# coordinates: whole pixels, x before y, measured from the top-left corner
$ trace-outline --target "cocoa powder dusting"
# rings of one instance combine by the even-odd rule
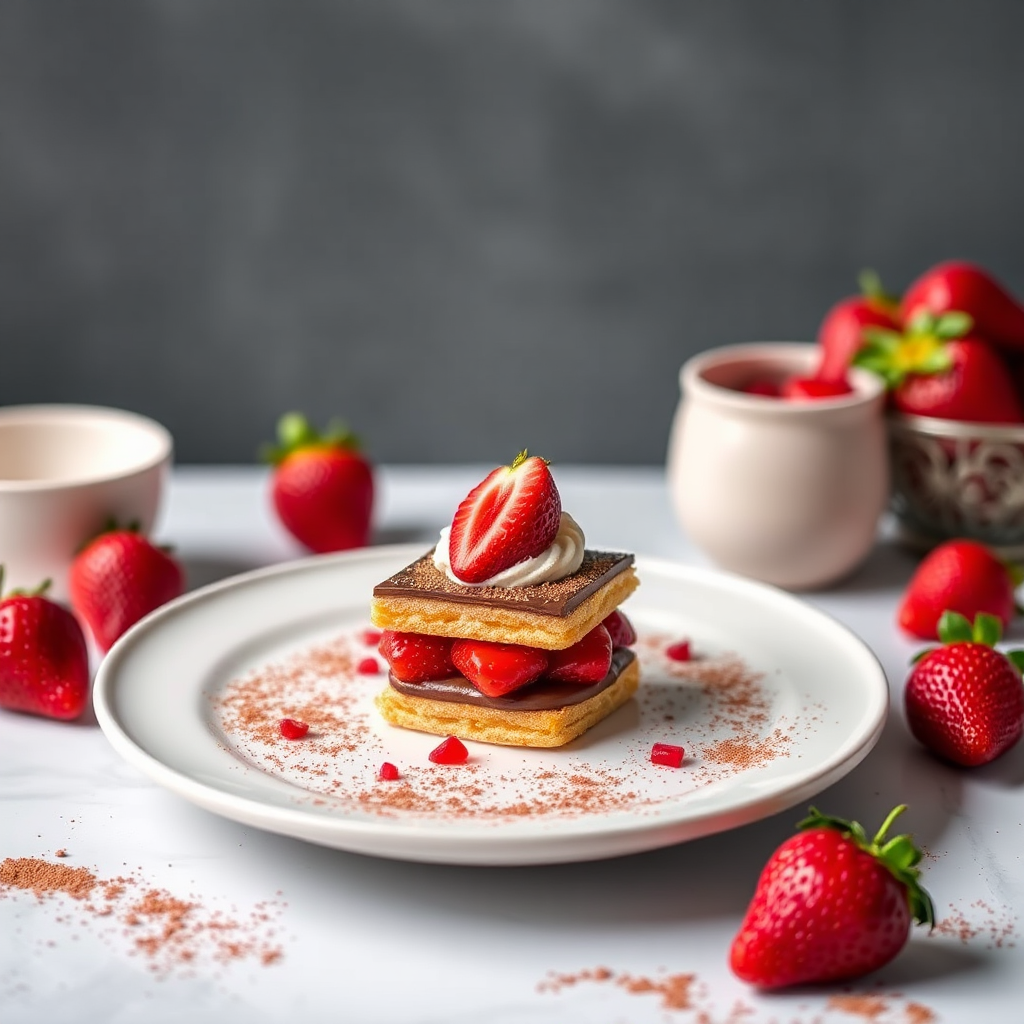
[[[0,886],[7,888],[29,889],[39,897],[54,893],[62,892],[76,899],[83,899],[90,895],[97,884],[96,876],[84,868],[72,868],[40,859],[39,858],[5,858],[0,865]]]
[[[858,1016],[869,1021],[875,1021],[888,1011],[888,1002],[883,998],[875,996],[853,994],[832,996],[828,1001],[828,1008],[852,1015]]]
[[[611,983],[632,995],[647,995],[654,994],[660,996],[662,1008],[674,1011],[691,1009],[693,1004],[691,991],[696,980],[696,974],[673,974],[652,978],[623,972],[617,973],[604,966],[572,973],[552,973],[538,985],[538,992],[559,993],[562,989],[584,982]]]
[[[608,721],[620,723],[624,745],[622,762],[588,758],[588,735],[560,749],[473,746],[469,763],[457,769],[428,764],[426,754],[436,739],[382,725],[372,702],[387,682],[357,672],[358,663],[374,648],[364,640],[368,631],[360,626],[228,681],[220,692],[209,694],[212,716],[222,733],[222,742],[245,763],[296,785],[295,801],[388,818],[472,819],[484,824],[543,817],[564,819],[621,812],[652,813],[664,802],[789,754],[798,728],[810,728],[809,722],[785,719],[773,711],[773,691],[737,655],[697,656],[689,663],[672,662],[664,653],[674,637],[642,635],[635,648],[642,665],[638,696]],[[692,752],[683,770],[653,774],[649,756],[653,742],[676,742]],[[285,716],[310,723],[310,732],[301,741],[284,742],[276,725]],[[420,736],[426,749],[414,759],[399,756],[394,745]],[[402,779],[384,783],[377,778],[377,768],[384,760],[396,764]]]
[[[60,900],[64,895],[81,902],[89,917],[84,922],[106,927],[101,933],[105,941],[126,944],[130,953],[143,956],[152,970],[160,975],[204,959],[220,963],[251,958],[267,966],[278,961],[283,954],[280,945],[274,941],[275,929],[273,919],[277,912],[271,902],[260,903],[244,918],[209,909],[197,898],[183,899],[163,889],[145,886],[143,880],[134,874],[103,880],[85,868],[73,868],[36,858],[6,858],[0,865],[0,898],[8,898],[18,890],[32,891],[39,900]],[[64,923],[71,919],[57,915],[56,921]]]
[[[1016,917],[1007,907],[999,911],[983,900],[975,900],[965,911],[950,903],[948,913],[936,922],[930,934],[933,937],[942,936],[955,937],[964,945],[979,941],[990,949],[1016,946]]]

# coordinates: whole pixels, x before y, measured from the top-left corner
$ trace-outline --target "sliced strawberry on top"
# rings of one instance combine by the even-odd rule
[[[523,450],[511,464],[495,469],[462,501],[454,517],[450,535],[450,562],[453,573],[463,582],[478,584],[522,561],[542,553],[556,537],[561,517],[561,501],[546,461]]]
[[[588,685],[598,682],[606,677],[611,664],[613,648],[612,640],[607,628],[602,624],[589,631],[581,640],[567,648],[549,652],[549,665],[545,677],[556,681]]]
[[[485,695],[493,697],[501,696],[536,680],[548,667],[548,653],[540,649],[505,643],[464,639],[455,641],[452,646],[452,659],[457,669]]]

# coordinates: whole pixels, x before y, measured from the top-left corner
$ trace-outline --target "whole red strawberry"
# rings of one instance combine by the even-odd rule
[[[264,456],[275,465],[271,485],[272,502],[281,522],[294,537],[313,551],[320,553],[362,547],[369,542],[374,493],[373,473],[370,465],[360,452],[356,438],[340,424],[334,424],[321,436],[300,413],[288,413],[278,423],[279,446],[267,449]]]
[[[183,593],[184,575],[181,566],[172,556],[134,529],[113,529],[95,538],[74,558],[69,575],[69,592],[73,609],[87,625],[100,649],[106,652],[123,633],[150,612]]]
[[[863,271],[859,278],[862,294],[841,300],[828,311],[819,329],[817,339],[820,352],[820,360],[814,376],[821,381],[842,382],[854,357],[865,341],[864,330],[868,327],[878,327],[893,330],[899,330],[897,315],[898,300],[885,292],[877,275],[871,271]]]
[[[561,517],[561,500],[546,461],[523,450],[511,464],[495,469],[461,502],[453,519],[450,536],[449,558],[453,574],[466,583],[479,584],[517,563],[538,555],[548,548],[557,535]]]
[[[1001,653],[993,648],[1002,635],[999,619],[983,613],[976,617],[973,626],[962,616],[948,611],[940,620],[938,633],[943,645],[926,652],[916,662],[907,681],[904,696],[907,724],[915,737],[938,756],[968,768],[990,762],[1015,745],[1024,733],[1024,689],[1020,671],[1024,663],[1024,651]]]
[[[86,642],[80,626],[70,611],[43,596],[47,583],[33,593],[12,593],[0,601],[0,707],[58,719],[71,720],[80,716],[86,704],[89,691],[89,668]]]
[[[895,808],[871,841],[858,823],[823,815],[812,807],[809,816],[797,826],[802,831],[780,845],[763,869],[750,905],[730,951],[730,967],[740,979],[766,989],[855,978],[885,965],[900,952],[908,938],[912,920],[933,925],[934,913],[929,895],[919,886],[917,865],[922,855],[908,834],[885,840],[888,829],[905,806]]]
[[[937,316],[950,311],[963,311],[970,316],[979,335],[991,342],[1009,350],[1024,351],[1024,307],[983,267],[964,261],[947,261],[931,268],[908,287],[902,303],[902,314],[908,321],[922,309]]]
[[[971,317],[956,310],[937,317],[920,309],[908,325],[904,334],[871,327],[865,331],[867,342],[854,359],[854,364],[874,372],[883,378],[891,392],[891,404],[902,413],[968,422],[997,423],[1024,423],[1024,414],[1009,367],[992,345],[980,337],[968,334],[972,327]]]
[[[938,546],[923,559],[909,582],[898,610],[898,622],[901,628],[912,635],[927,640],[938,640],[938,624],[943,611],[952,610],[972,620],[980,612],[990,613],[1000,619],[1005,628],[1016,614],[1015,588],[1021,581],[1017,570],[1003,562],[985,545],[969,539],[954,539]]]

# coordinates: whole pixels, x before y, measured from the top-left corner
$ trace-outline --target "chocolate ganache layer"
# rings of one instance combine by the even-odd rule
[[[389,683],[397,691],[408,696],[473,705],[492,709],[526,711],[554,710],[586,701],[611,686],[636,656],[629,648],[621,647],[614,650],[609,671],[603,679],[596,683],[584,685],[541,679],[501,697],[490,697],[482,693],[467,679],[461,676],[421,683],[405,683],[396,679],[393,673],[389,673]]]
[[[560,580],[520,587],[472,587],[455,583],[433,565],[432,550],[396,574],[374,587],[373,597],[388,598],[433,599],[459,603],[511,608],[557,617],[566,616],[613,578],[631,566],[634,560],[633,554],[586,550],[580,568],[574,573]]]

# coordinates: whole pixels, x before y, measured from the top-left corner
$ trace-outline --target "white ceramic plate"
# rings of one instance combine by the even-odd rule
[[[101,727],[116,750],[153,780],[205,809],[246,824],[341,849],[407,860],[484,865],[548,863],[600,858],[651,849],[742,825],[806,800],[850,771],[876,743],[886,717],[888,695],[884,674],[868,647],[838,623],[784,592],[734,576],[638,557],[641,587],[624,607],[640,632],[641,688],[636,698],[566,748],[542,750],[469,743],[471,758],[465,766],[434,766],[427,757],[440,738],[387,726],[376,713],[372,698],[386,683],[384,675],[360,674],[356,665],[377,653],[364,639],[372,586],[420,555],[422,548],[402,546],[311,558],[239,576],[188,594],[154,613],[123,637],[102,663],[95,686],[95,708]],[[684,746],[687,758],[679,770],[651,764],[650,749],[658,740]],[[302,740],[284,740],[277,726],[282,717],[300,718],[312,726]],[[668,644],[687,638],[695,660],[677,663],[665,655]],[[376,773],[384,760],[399,767],[399,781],[381,782]]]

